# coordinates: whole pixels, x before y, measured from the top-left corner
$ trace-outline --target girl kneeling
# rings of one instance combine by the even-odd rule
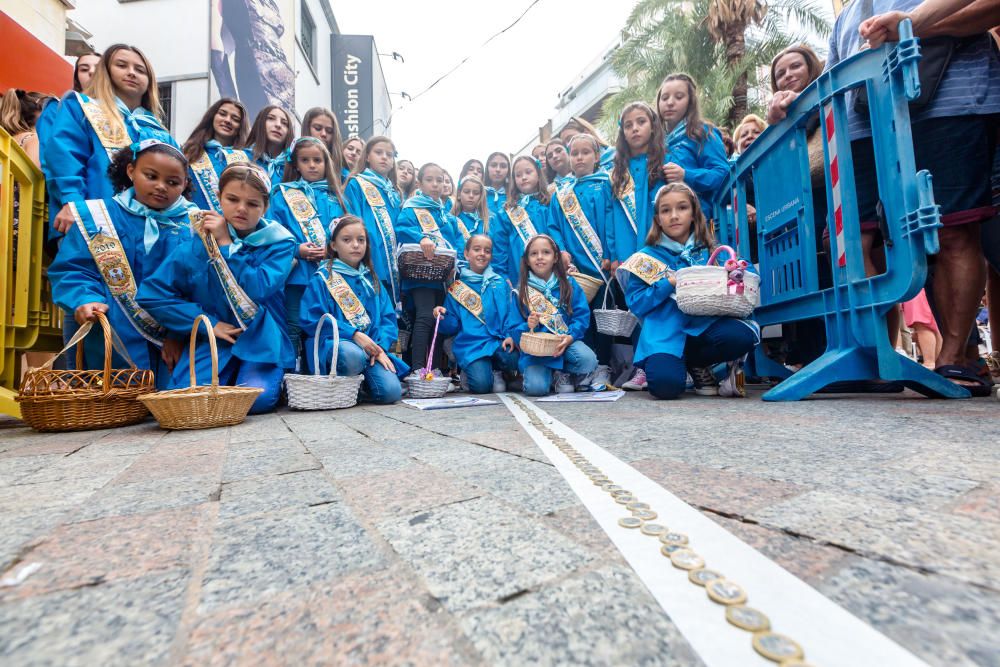
[[[517,320],[513,294],[507,282],[490,268],[492,257],[492,241],[485,234],[474,234],[466,243],[464,255],[468,263],[468,268],[462,267],[460,277],[449,287],[444,306],[434,308],[434,316],[444,318],[440,326],[440,333],[445,336],[454,336],[453,351],[458,363],[465,373],[470,393],[481,394],[506,390],[502,372],[512,373],[517,370],[518,358],[513,339],[508,333]]]
[[[569,277],[560,259],[560,249],[554,240],[546,235],[537,235],[527,243],[520,267],[518,301],[529,313],[527,320],[517,311],[518,324],[513,330],[515,340],[520,341],[521,335],[542,326],[545,330],[562,337],[553,357],[538,357],[522,353],[518,362],[524,378],[524,390],[527,395],[536,396],[548,395],[555,374],[556,391],[573,392],[575,385],[573,376],[586,376],[597,368],[596,354],[581,341],[590,323],[591,315],[585,294],[573,278]]]
[[[329,253],[332,258],[323,263],[310,280],[301,302],[301,320],[304,335],[308,336],[306,350],[312,349],[317,324],[326,312],[336,317],[340,340],[336,369],[339,375],[362,375],[373,403],[386,404],[397,402],[401,396],[400,379],[410,370],[403,362],[386,351],[398,337],[398,330],[393,298],[374,272],[366,226],[360,218],[348,215],[336,220],[329,234]],[[320,373],[328,373],[333,343],[332,334],[326,329],[320,332]],[[308,362],[313,365],[312,354],[307,354]]]
[[[733,318],[688,316],[679,310],[675,297],[675,271],[684,267],[706,265],[715,244],[695,192],[682,183],[672,183],[659,189],[654,202],[654,223],[645,241],[646,245],[624,263],[619,270],[624,279],[626,297],[630,310],[644,321],[635,354],[635,365],[644,368],[650,394],[659,399],[677,398],[684,390],[688,371],[693,378],[696,392],[701,395],[717,395],[720,387],[711,369],[714,365],[739,359],[751,351],[759,342],[759,328],[755,322]],[[731,363],[730,374],[735,374],[736,365]]]
[[[277,223],[263,218],[271,185],[266,173],[258,166],[244,163],[227,166],[219,180],[222,214],[207,211],[193,220],[194,238],[176,248],[154,274],[142,283],[136,300],[178,340],[188,337],[192,322],[203,313],[211,319],[218,345],[219,382],[226,385],[245,385],[264,388],[252,406],[251,414],[272,410],[278,403],[284,370],[294,362],[292,346],[285,330],[284,287],[292,266],[296,243],[290,233]],[[172,375],[173,389],[188,386],[190,364],[194,364],[198,384],[210,383],[211,361],[209,346],[200,345],[193,360],[185,350]]]

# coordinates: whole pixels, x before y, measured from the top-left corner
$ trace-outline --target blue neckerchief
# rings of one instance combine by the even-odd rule
[[[403,205],[403,209],[410,208],[422,208],[430,210],[443,210],[443,205],[441,201],[430,197],[418,189],[413,194]]]
[[[371,273],[369,269],[363,264],[359,264],[357,269],[351,267],[337,257],[330,262],[330,269],[335,271],[343,275],[351,276],[359,278],[364,285],[374,294],[374,288],[370,279]]]
[[[389,202],[393,208],[399,208],[401,203],[399,193],[394,185],[388,178],[369,168],[367,168],[358,175],[364,178],[384,192],[388,195]]]
[[[684,119],[672,130],[668,134],[665,141],[665,145],[669,148],[673,144],[682,139],[686,132],[686,119]]]
[[[678,256],[680,262],[690,266],[697,265],[693,255],[702,249],[696,242],[695,236],[692,232],[688,238],[686,243],[682,244],[669,238],[666,234],[661,233],[660,238],[656,245],[665,249],[672,254]]]
[[[142,120],[145,124],[162,127],[158,119],[150,112],[142,106],[137,106],[134,110],[130,110],[127,106],[121,99],[116,97],[115,99],[116,107],[121,114],[124,122],[132,126],[135,131],[141,136],[143,132],[138,121]],[[176,146],[176,141],[169,141],[169,142]]]
[[[518,206],[526,209],[529,204],[533,198],[537,198],[537,193],[533,193],[529,194],[523,194],[518,198],[517,202]]]
[[[215,139],[209,139],[205,144],[205,149],[211,149],[224,152],[228,149],[231,150],[236,150],[233,145],[225,146]]]
[[[329,184],[324,178],[316,181],[307,181],[301,178],[298,180],[275,184],[272,188],[271,193],[272,198],[281,188],[281,186],[289,187],[303,191],[314,206],[316,205],[314,191],[321,191],[327,193],[329,192]]]
[[[555,291],[559,287],[558,279],[554,271],[545,282],[532,271],[529,271],[528,278],[528,284],[540,292],[554,305],[559,308],[559,298],[555,295]]]
[[[494,203],[498,202],[500,197],[506,195],[505,188],[501,187],[498,189],[491,186],[487,186],[486,189],[487,193],[492,199]]]
[[[471,269],[464,267],[460,268],[460,280],[463,282],[473,286],[480,285],[479,290],[481,293],[494,282],[499,282],[503,280],[499,275],[495,273],[491,267],[487,266],[483,274],[474,273]]]
[[[256,228],[245,237],[241,238],[234,227],[228,223],[232,243],[230,254],[237,252],[244,244],[253,248],[265,247],[279,241],[294,238],[290,232],[277,222],[261,218]]]
[[[476,223],[475,227],[480,227],[483,221],[481,216],[479,212],[474,210],[475,211],[461,211],[460,215],[468,216]]]
[[[133,214],[145,218],[145,225],[143,237],[144,250],[147,254],[155,244],[159,236],[161,227],[172,228],[185,228],[189,226],[188,211],[198,207],[181,196],[164,210],[153,209],[136,200],[134,188],[130,188],[117,194],[113,198],[121,207]]]

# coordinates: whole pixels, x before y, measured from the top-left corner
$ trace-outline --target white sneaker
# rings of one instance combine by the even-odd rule
[[[553,374],[553,385],[556,393],[571,393],[575,392],[575,387],[572,376],[570,374],[560,371],[555,371]]]
[[[599,365],[591,375],[589,383],[589,388],[591,391],[598,392],[607,390],[611,380],[611,370],[609,366],[605,365]]]
[[[719,383],[710,367],[687,367],[693,381],[695,393],[702,396],[714,396],[719,395]]]
[[[622,389],[633,391],[645,391],[648,385],[646,375],[643,369],[637,367],[632,377],[622,385]]]
[[[745,377],[740,360],[727,363],[727,376],[720,384],[718,388],[718,395],[724,397],[746,398],[745,381]]]
[[[506,382],[503,378],[502,372],[498,370],[493,370],[493,385],[492,389],[493,393],[501,393],[507,390]]]

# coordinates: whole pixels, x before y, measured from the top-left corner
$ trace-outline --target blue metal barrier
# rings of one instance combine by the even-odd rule
[[[742,257],[750,257],[750,233],[756,234],[761,278],[761,305],[754,314],[762,326],[816,318],[825,319],[827,352],[764,394],[764,401],[799,400],[836,381],[885,379],[897,381],[929,397],[966,398],[970,392],[894,351],[888,339],[885,316],[896,304],[914,297],[925,284],[928,255],[938,252],[939,207],[934,203],[930,173],[915,170],[908,104],[920,94],[917,63],[921,55],[908,20],[900,26],[900,42],[857,54],[820,75],[793,103],[784,122],[768,128],[733,165],[730,177],[715,201],[716,225],[720,241],[737,247]],[[861,85],[867,89],[879,194],[885,216],[886,273],[866,277],[846,109]],[[810,181],[807,125],[818,113],[823,141],[832,287],[820,289],[813,193]],[[787,376],[789,372],[757,350],[757,371],[762,375]],[[757,228],[750,232],[745,205],[747,191],[753,191]]]

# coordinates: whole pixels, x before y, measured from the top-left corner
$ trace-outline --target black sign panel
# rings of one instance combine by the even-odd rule
[[[366,140],[373,136],[373,63],[376,56],[373,37],[369,35],[331,35],[332,49],[332,107],[340,124],[341,131],[344,138],[359,136]]]

